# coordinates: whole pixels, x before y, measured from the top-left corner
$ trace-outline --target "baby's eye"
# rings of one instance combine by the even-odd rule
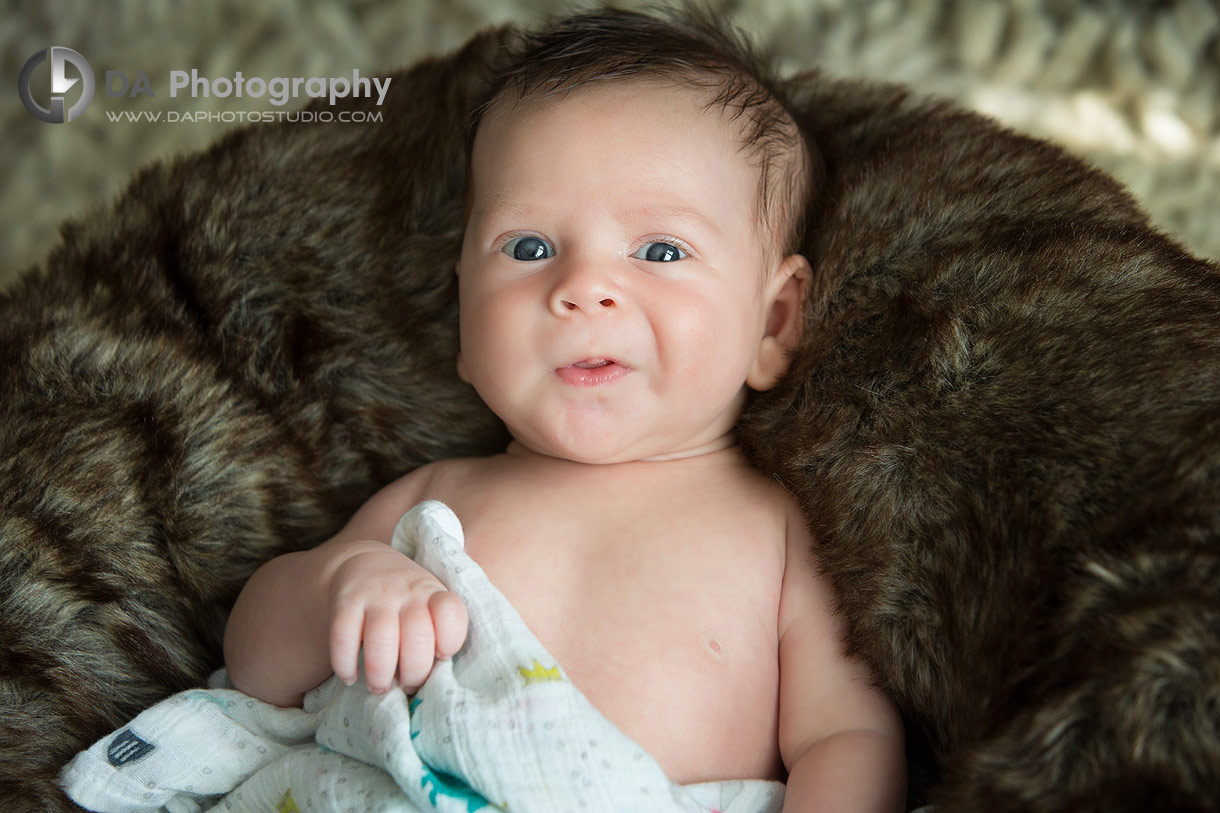
[[[539,237],[526,235],[511,239],[502,247],[501,251],[515,260],[524,261],[532,261],[550,258],[556,253],[551,245]]]
[[[671,243],[659,241],[653,241],[644,245],[631,256],[635,258],[653,262],[672,262],[686,258],[688,254],[681,248]]]

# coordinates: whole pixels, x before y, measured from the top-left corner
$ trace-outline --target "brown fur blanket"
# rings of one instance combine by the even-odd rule
[[[1220,272],[1156,231],[1119,185],[1057,149],[902,89],[805,75],[794,82],[799,105],[827,159],[828,186],[805,247],[818,275],[804,342],[782,387],[752,402],[739,431],[754,460],[798,495],[851,624],[851,642],[897,698],[908,720],[916,785],[947,811],[1211,810],[1220,781]],[[43,268],[0,297],[0,494],[0,796],[7,811],[68,809],[53,781],[64,760],[163,695],[199,682],[218,662],[226,610],[246,577],[265,558],[326,539],[377,486],[436,457],[494,452],[504,444],[503,428],[454,373],[456,305],[452,268],[460,239],[465,117],[488,74],[494,35],[394,76],[380,125],[252,125],[202,153],[144,169],[116,204],[70,224]]]

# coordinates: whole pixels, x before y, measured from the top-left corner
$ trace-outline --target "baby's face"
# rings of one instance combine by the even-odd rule
[[[758,172],[741,153],[736,129],[696,91],[641,81],[580,89],[562,98],[495,107],[480,126],[473,151],[472,204],[458,267],[460,294],[460,371],[521,443],[540,453],[586,462],[606,463],[692,453],[717,443],[733,429],[767,322],[768,252],[762,242],[770,231],[758,223]]]

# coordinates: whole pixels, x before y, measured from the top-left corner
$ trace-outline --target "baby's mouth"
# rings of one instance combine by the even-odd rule
[[[559,368],[555,371],[559,378],[568,384],[579,387],[594,387],[610,383],[619,379],[630,372],[630,368],[613,359],[602,357],[594,357],[580,360]]]

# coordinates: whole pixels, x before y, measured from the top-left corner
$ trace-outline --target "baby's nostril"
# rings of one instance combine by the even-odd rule
[[[615,305],[614,300],[607,298],[600,301],[600,304],[605,307],[611,307]]]

